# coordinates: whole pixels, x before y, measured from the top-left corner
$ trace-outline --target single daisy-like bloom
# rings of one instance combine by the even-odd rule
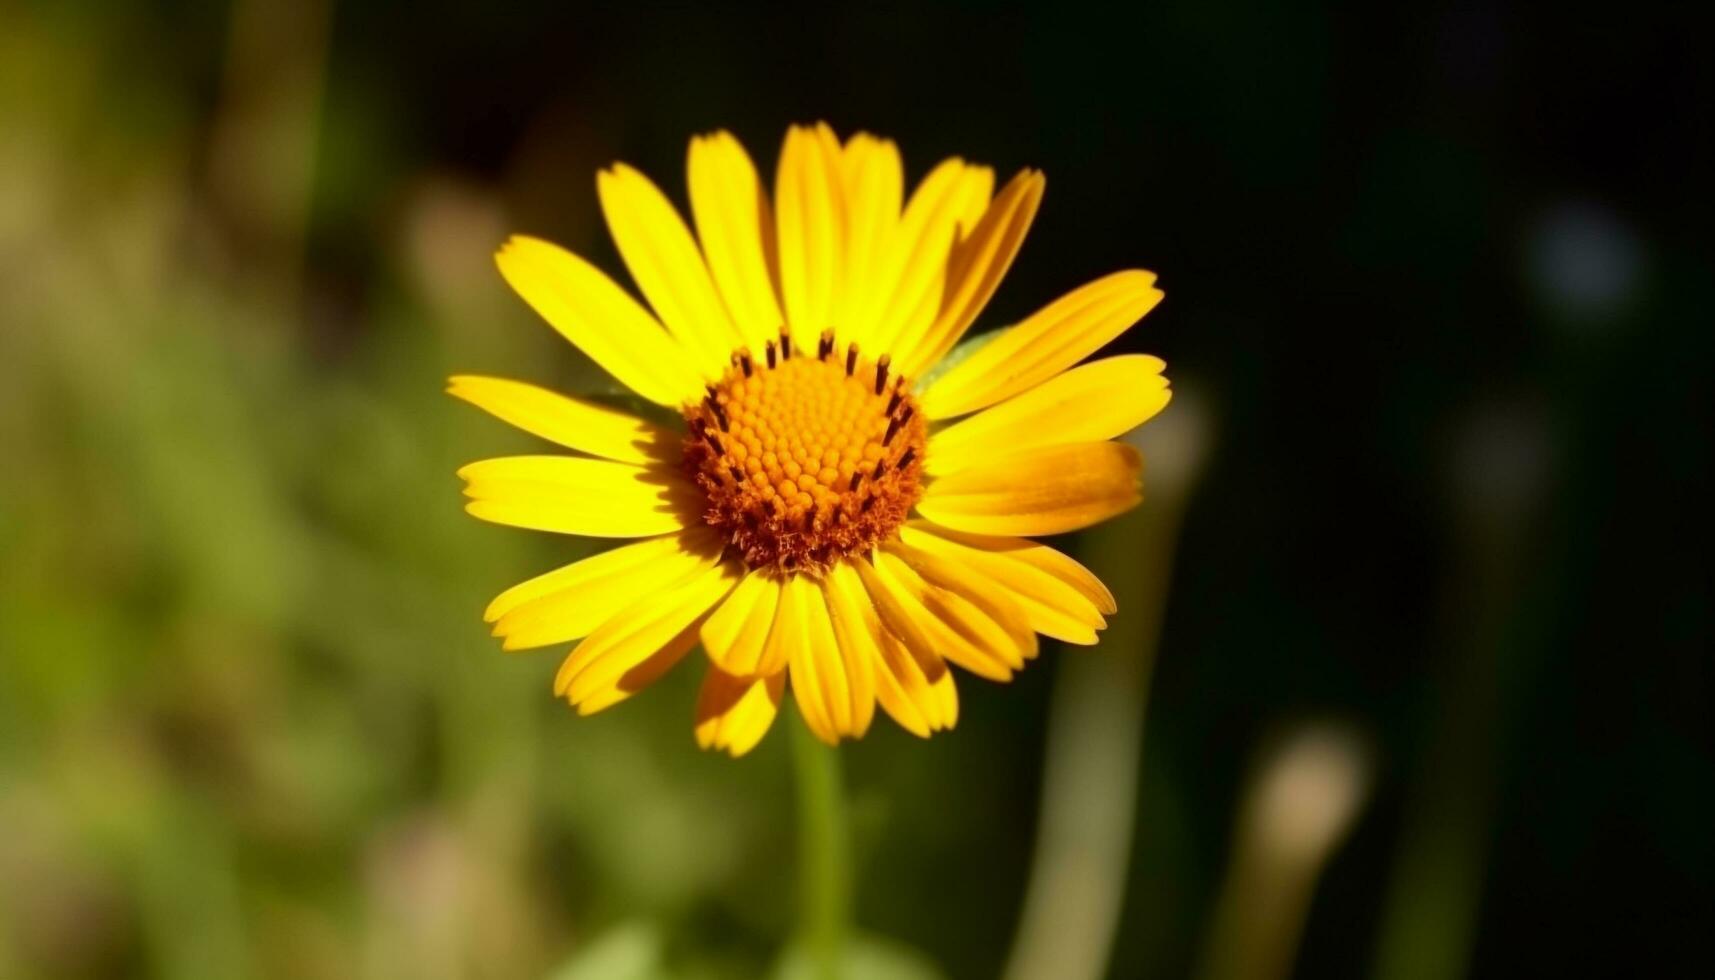
[[[663,425],[517,381],[459,375],[450,393],[574,453],[488,459],[461,468],[469,514],[499,524],[629,542],[529,580],[498,595],[485,614],[509,651],[578,641],[556,675],[555,690],[585,715],[621,702],[663,675],[700,643],[709,659],[693,726],[699,744],[741,756],[765,735],[789,686],[809,730],[828,744],[866,733],[877,706],[919,737],[954,726],[959,709],[950,665],[1003,682],[1038,654],[1038,634],[1089,646],[1115,610],[1112,594],[1083,565],[1028,537],[1078,531],[1139,503],[1139,454],[1112,439],[1161,411],[1171,397],[1161,359],[1137,354],[1078,363],[1118,336],[1161,300],[1154,273],[1126,269],[1076,289],[944,364],[1009,269],[1043,196],[1043,175],[1026,168],[994,194],[992,169],[955,158],[939,163],[907,197],[896,144],[861,132],[842,144],[826,124],[788,130],[771,200],[743,147],[727,132],[692,139],[687,166],[692,228],[648,177],[621,163],[597,175],[600,204],[619,251],[650,311],[590,263],[546,241],[516,235],[496,255],[502,276],[552,327],[638,396],[678,414],[683,425]]]

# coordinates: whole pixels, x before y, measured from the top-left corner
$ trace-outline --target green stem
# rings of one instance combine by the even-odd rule
[[[838,751],[819,742],[800,719],[792,728],[792,754],[798,790],[800,937],[820,980],[838,980],[842,953],[850,925],[852,880],[848,825]]]

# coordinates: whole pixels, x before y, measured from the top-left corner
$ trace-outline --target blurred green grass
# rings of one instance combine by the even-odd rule
[[[160,79],[125,79],[115,23],[45,17],[7,23],[0,53],[0,245],[10,285],[0,300],[0,438],[10,476],[0,483],[0,905],[0,974],[7,976],[313,977],[372,976],[519,976],[543,973],[578,936],[640,911],[670,921],[713,894],[741,938],[709,958],[755,964],[782,920],[786,867],[760,860],[789,829],[777,749],[740,768],[691,749],[689,677],[611,716],[576,725],[548,691],[554,656],[503,658],[479,621],[483,602],[508,582],[578,555],[565,541],[483,528],[461,515],[453,471],[476,444],[503,450],[511,436],[444,399],[438,384],[454,368],[517,369],[574,364],[570,352],[499,300],[486,255],[499,225],[491,195],[428,179],[401,216],[398,255],[384,256],[364,327],[335,338],[304,331],[306,295],[293,287],[290,258],[231,248],[197,185],[202,150],[185,94]],[[248,214],[264,243],[302,237]],[[306,140],[314,117],[266,122]],[[433,282],[437,249],[462,280]]]

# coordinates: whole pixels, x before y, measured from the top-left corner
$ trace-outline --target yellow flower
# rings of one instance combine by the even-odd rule
[[[789,683],[807,726],[826,743],[865,734],[877,705],[919,737],[954,725],[959,710],[949,664],[1003,682],[1038,653],[1037,634],[1089,645],[1115,609],[1110,591],[1077,561],[1024,536],[1069,533],[1115,515],[1140,501],[1138,453],[1110,439],[1154,416],[1171,397],[1159,358],[1129,354],[1073,366],[1118,336],[1162,299],[1152,272],[1122,270],[1071,291],[934,375],[928,374],[960,341],[1010,266],[1043,196],[1043,175],[1027,168],[993,195],[993,170],[955,158],[940,163],[905,200],[900,153],[891,141],[860,133],[841,144],[826,124],[788,130],[771,202],[746,151],[726,132],[692,139],[687,172],[695,237],[661,190],[623,163],[598,175],[599,201],[619,251],[654,315],[591,264],[545,241],[517,235],[496,254],[502,276],[554,328],[640,397],[678,412],[685,425],[673,429],[513,380],[456,376],[449,391],[518,427],[579,453],[487,459],[462,468],[470,514],[496,523],[599,538],[640,539],[516,585],[496,598],[485,613],[508,650],[579,641],[559,670],[554,688],[584,715],[621,702],[661,676],[700,642],[711,661],[695,713],[699,744],[743,755],[768,731]]]

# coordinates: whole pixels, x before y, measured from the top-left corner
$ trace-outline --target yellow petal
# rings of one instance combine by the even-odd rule
[[[865,313],[886,302],[888,296],[878,296],[882,262],[900,219],[903,199],[903,168],[899,152],[894,142],[859,132],[848,141],[842,157],[849,204],[845,255],[844,292],[847,320],[835,326],[841,346],[854,341],[866,352],[874,346],[873,325]]]
[[[873,324],[872,333],[875,355],[914,345],[930,325],[939,309],[945,289],[948,260],[962,220],[986,207],[992,187],[993,175],[991,168],[967,165],[954,157],[935,167],[912,195],[890,241],[873,294],[878,304],[864,314]]]
[[[995,176],[993,167],[971,163],[964,194],[960,198],[954,218],[955,222],[954,247],[968,239],[992,204]],[[949,253],[949,270],[953,256]]]
[[[643,397],[658,404],[675,407],[700,397],[704,381],[691,355],[624,291],[586,261],[548,242],[526,236],[513,236],[496,254],[497,266],[512,288],[553,327],[620,382]]]
[[[964,596],[927,581],[893,549],[877,551],[872,560],[874,566],[911,600],[910,614],[918,619],[936,649],[944,659],[987,679],[1003,682],[1010,680],[1014,671],[1022,667],[1026,656],[1034,657],[1036,651],[1034,637],[1023,624],[1022,617],[1013,610],[1012,617],[1027,638],[1028,648],[1021,645],[1020,638]]]
[[[592,715],[626,700],[661,679],[695,647],[697,642],[697,630],[695,623],[683,629],[660,647],[637,663],[610,676],[602,676],[600,680],[591,680],[588,690],[582,693],[581,699],[570,701],[580,716]],[[588,674],[593,678],[602,667],[593,667]]]
[[[568,656],[555,678],[555,692],[587,714],[623,700],[663,674],[696,643],[699,622],[739,581],[743,569],[735,562],[717,564],[669,589],[640,598],[589,635]]]
[[[705,649],[713,663],[729,674],[741,677],[750,677],[764,672],[759,669],[781,595],[781,579],[772,573],[753,569],[703,626],[701,635]]]
[[[642,464],[671,459],[677,452],[678,438],[669,432],[626,413],[605,406],[578,400],[527,383],[488,377],[463,375],[450,378],[448,392],[527,432],[566,447],[608,459]]]
[[[993,170],[986,167],[969,167],[964,175],[951,214],[953,234],[947,242],[944,258],[939,259],[935,266],[935,277],[932,288],[923,292],[914,300],[901,298],[900,309],[904,315],[887,346],[894,352],[913,352],[923,345],[953,287],[952,271],[958,246],[978,222],[988,205],[993,186]]]
[[[914,597],[888,574],[881,563],[879,553],[866,560],[859,558],[851,562],[861,578],[883,628],[897,638],[920,664],[927,676],[931,664],[940,660],[940,655],[926,625],[929,618]]]
[[[1019,556],[1019,552],[1034,549],[1053,551],[1046,546],[1020,538],[983,538],[961,535],[922,521],[913,521],[901,529],[901,541],[922,551],[951,560],[989,581],[990,587],[1004,592],[1020,608],[1030,629],[1069,643],[1090,645],[1097,642],[1097,631],[1106,627],[1099,603],[1084,592],[1081,588]]]
[[[1038,209],[1046,183],[1042,173],[1026,169],[1017,174],[984,213],[980,222],[954,249],[949,260],[947,283],[938,317],[919,341],[895,354],[901,370],[909,376],[917,376],[939,360],[958,342],[986,305],[1012,264]]]
[[[1094,442],[1045,447],[1001,456],[982,466],[972,467],[932,481],[917,506],[917,512],[935,523],[973,533],[1007,535],[1051,535],[1076,530],[1107,519],[1136,505],[1142,499],[1138,480],[1142,462],[1136,450],[1122,443]]]
[[[536,599],[555,593],[584,586],[599,577],[624,573],[635,565],[642,564],[687,549],[687,543],[682,536],[701,533],[694,528],[678,534],[669,534],[614,548],[601,554],[558,568],[520,583],[504,591],[489,604],[484,614],[485,622],[495,622],[516,609]]]
[[[766,678],[733,677],[711,666],[706,674],[698,699],[694,731],[697,742],[701,748],[726,751],[735,758],[748,753],[767,732],[778,712],[778,707],[783,697],[786,675],[782,672]]]
[[[818,584],[805,576],[795,576],[786,587],[801,593],[794,603],[803,614],[797,619],[801,632],[794,637],[789,653],[790,680],[802,714],[814,734],[829,744],[836,744],[841,737],[855,735],[851,682],[848,677],[847,655],[839,643],[825,598]]]
[[[733,324],[711,278],[699,249],[673,205],[646,176],[625,164],[616,164],[612,169],[598,173],[598,194],[611,234],[635,282],[670,333],[696,356],[704,376],[717,377],[724,371],[735,348],[745,339]]]
[[[895,580],[882,553],[874,553],[869,560],[851,560],[870,595],[881,627],[876,636],[883,653],[877,677],[887,676],[885,683],[879,683],[875,693],[890,714],[894,714],[882,692],[895,685],[914,702],[931,729],[952,728],[959,717],[959,701],[948,678],[951,674],[937,649],[943,637],[931,629],[936,620],[899,580]]]
[[[1171,397],[1161,360],[1147,355],[1124,355],[1083,364],[932,435],[924,464],[927,472],[937,477],[991,461],[996,454],[1071,442],[1090,442],[1113,438],[1143,423],[1161,410]]]
[[[710,529],[698,525],[676,533],[625,544],[555,569],[512,586],[495,597],[484,611],[484,622],[496,622],[533,601],[554,594],[582,589],[599,580],[630,574],[638,568],[680,553],[700,554],[719,550],[720,540]]]
[[[758,675],[771,675],[787,668],[794,650],[801,648],[809,631],[808,618],[811,612],[807,605],[813,599],[819,602],[819,597],[802,576],[790,575],[781,580],[778,603],[775,609],[773,622],[755,670]]]
[[[597,537],[652,537],[695,524],[700,495],[675,471],[664,466],[640,467],[613,461],[564,456],[517,456],[485,460],[464,466],[457,474],[468,482],[464,492],[471,499],[465,510],[481,519],[519,527]]]
[[[721,553],[720,542],[704,528],[693,528],[677,534],[628,545],[570,564],[506,591],[489,606],[489,619],[497,621],[493,633],[504,639],[503,649],[519,650],[566,642],[586,636],[641,597],[662,591],[715,564]]]
[[[808,632],[809,618],[804,616],[777,619],[776,630],[792,629],[791,643],[784,644],[789,660],[789,682],[801,716],[806,726],[817,739],[829,745],[837,745],[839,734],[829,713],[828,678],[821,673],[821,666],[811,646],[812,641]]]
[[[832,567],[825,580],[835,601],[836,620],[860,624],[869,635],[875,654],[876,698],[886,712],[907,731],[925,738],[935,731],[951,728],[957,721],[957,698],[950,671],[932,648],[926,633],[921,636],[919,649],[913,650],[883,621],[881,606],[898,604],[889,594],[892,588],[864,558],[851,558]]]
[[[1103,616],[1117,613],[1117,605],[1112,594],[1096,575],[1080,563],[1048,545],[1022,538],[968,533],[922,521],[912,521],[908,526],[974,549],[997,554],[1028,565],[1049,575],[1085,596]]]
[[[837,326],[840,308],[839,279],[843,264],[845,205],[837,142],[830,156],[831,130],[824,135],[825,127],[794,127],[789,130],[782,149],[776,179],[776,203],[781,287],[787,323],[798,350],[813,350],[823,330]]]
[[[928,686],[916,662],[896,639],[888,637],[889,655],[884,655],[879,644],[876,651],[877,665],[876,698],[888,715],[905,730],[921,738],[927,738],[940,727],[929,722],[925,707],[921,702],[929,701]],[[950,677],[950,672],[943,668],[942,677]]]
[[[830,569],[819,584],[848,682],[851,698],[849,734],[860,737],[866,732],[873,718],[876,695],[876,663],[879,652],[873,628],[869,625],[876,617],[855,571],[842,562]]]
[[[957,724],[959,707],[956,687],[952,672],[944,662],[937,661],[932,672],[925,672],[924,665],[895,634],[883,627],[878,634],[877,700],[894,720],[911,733],[925,738],[934,732],[952,729]]]
[[[902,561],[928,584],[957,597],[976,609],[991,624],[1000,630],[1004,637],[997,635],[985,624],[980,624],[971,635],[972,643],[993,643],[1007,665],[1015,669],[1038,654],[1037,637],[1021,607],[1005,589],[998,588],[993,580],[969,565],[945,554],[915,547],[896,539],[885,546],[885,550]]]
[[[776,337],[784,322],[776,286],[775,226],[767,196],[753,164],[739,141],[723,130],[691,141],[687,168],[690,200],[700,242],[714,281],[735,324],[754,355],[760,357],[765,341]]]
[[[949,418],[975,411],[1035,386],[1069,368],[1125,331],[1159,302],[1163,295],[1155,286],[1155,274],[1131,269],[1104,277],[1061,297],[981,347],[934,382],[921,396],[921,406],[930,419]]]

